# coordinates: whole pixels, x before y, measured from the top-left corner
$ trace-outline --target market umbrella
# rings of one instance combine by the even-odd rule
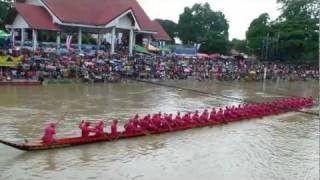
[[[209,58],[211,57],[207,54],[203,53],[197,53],[197,57],[202,58]]]
[[[211,54],[209,55],[211,59],[217,60],[220,56],[220,54],[216,53],[215,54]]]
[[[0,31],[0,38],[4,38],[12,36],[10,34],[5,32],[1,30]]]

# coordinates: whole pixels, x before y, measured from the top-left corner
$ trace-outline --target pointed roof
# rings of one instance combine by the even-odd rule
[[[151,20],[149,18],[142,8],[136,0],[41,0],[46,6],[61,22],[65,23],[69,23],[87,25],[100,26],[105,25],[115,19],[126,11],[131,10],[136,18],[141,29],[145,31],[154,31]]]
[[[43,7],[37,6],[32,5],[23,3],[15,3],[15,7],[16,11],[20,14],[30,27],[30,28],[34,29],[43,30],[60,31],[60,28],[55,24],[54,24],[52,19],[49,13]]]
[[[171,41],[172,41],[172,39],[164,29],[161,25],[159,21],[157,20],[153,20],[152,22],[154,30],[157,32],[158,32],[158,34],[154,34],[153,37],[156,40]]]

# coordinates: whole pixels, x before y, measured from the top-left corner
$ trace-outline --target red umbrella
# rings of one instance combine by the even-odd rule
[[[209,58],[211,57],[207,54],[203,53],[197,53],[197,57],[202,58]]]
[[[217,54],[211,54],[209,55],[211,59],[215,59],[215,60],[220,57],[220,54],[216,53]]]

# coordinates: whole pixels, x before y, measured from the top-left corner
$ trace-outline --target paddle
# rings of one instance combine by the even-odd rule
[[[61,121],[64,121],[65,119],[65,117],[63,116],[55,123],[53,124],[58,125],[59,125]]]
[[[145,132],[144,130],[144,134],[147,136],[151,135],[151,133],[150,132],[146,130]]]

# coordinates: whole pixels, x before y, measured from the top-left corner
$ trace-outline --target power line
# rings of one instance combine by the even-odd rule
[[[176,86],[172,85],[159,83],[155,82],[138,79],[131,78],[133,79],[130,79],[136,81],[150,84],[160,86],[177,89],[179,89],[196,93],[205,95],[209,95],[217,97],[221,97],[227,99],[239,102],[250,103],[259,103],[259,102],[247,100],[239,98],[223,95],[215,93],[205,92],[189,88]],[[290,108],[289,108],[285,110],[289,110],[292,111],[306,114],[310,115],[319,116],[319,114],[317,113],[310,112],[298,110]],[[269,105],[269,106],[274,108],[275,106]],[[278,106],[277,108],[279,108]]]

